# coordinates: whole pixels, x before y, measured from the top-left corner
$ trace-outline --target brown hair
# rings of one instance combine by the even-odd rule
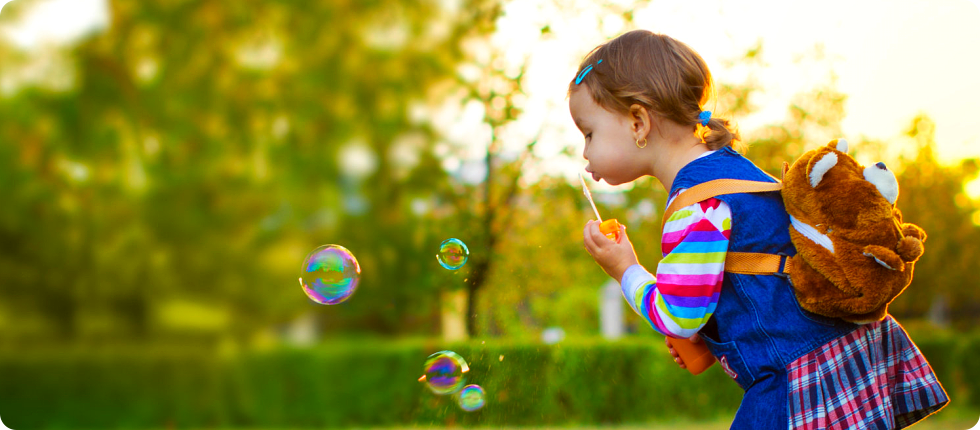
[[[586,67],[593,66],[591,70],[582,77],[580,83],[586,85],[596,103],[607,109],[629,115],[631,105],[638,104],[655,114],[681,125],[689,125],[712,151],[728,146],[740,149],[740,137],[738,131],[729,120],[712,116],[706,127],[702,127],[698,117],[714,88],[711,74],[705,62],[698,53],[683,43],[668,36],[644,30],[633,30],[593,49],[579,66],[579,72],[569,85],[569,95],[578,85],[576,81]]]

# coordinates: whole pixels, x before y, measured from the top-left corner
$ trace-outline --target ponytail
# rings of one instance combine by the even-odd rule
[[[726,119],[712,117],[706,127],[696,123],[697,128],[696,134],[707,146],[711,150],[718,150],[730,145],[735,150],[740,152],[744,149],[741,140],[740,134],[736,126],[730,120]]]

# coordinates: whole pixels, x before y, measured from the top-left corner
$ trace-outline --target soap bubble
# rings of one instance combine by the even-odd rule
[[[465,374],[469,369],[465,360],[453,351],[439,351],[429,356],[425,362],[424,367],[424,375],[422,379],[426,382],[431,391],[439,395],[450,394],[460,390],[463,386],[465,382]]]
[[[437,257],[438,262],[445,268],[451,270],[456,270],[462,267],[467,261],[469,253],[467,246],[461,240],[454,238],[450,238],[441,243]]]
[[[318,247],[308,254],[302,265],[300,280],[303,290],[309,298],[317,303],[331,305],[346,301],[356,291],[360,277],[360,267],[356,259],[350,251],[341,246],[331,244]]]
[[[482,408],[485,404],[485,393],[481,386],[472,384],[464,386],[459,394],[458,402],[461,408],[466,411],[469,412],[475,411]]]

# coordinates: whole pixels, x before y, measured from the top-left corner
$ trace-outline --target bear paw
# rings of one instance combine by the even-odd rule
[[[927,236],[924,230],[918,226],[910,223],[906,223],[901,225],[901,232],[903,236],[907,237],[911,237],[919,239],[919,241],[924,242],[926,241]]]
[[[890,270],[904,271],[904,263],[900,255],[893,251],[879,245],[867,245],[863,250],[863,255],[867,257],[873,258],[876,263]]]
[[[910,236],[906,236],[899,241],[896,251],[903,261],[910,263],[916,262],[924,252],[924,247],[922,243],[918,238]]]

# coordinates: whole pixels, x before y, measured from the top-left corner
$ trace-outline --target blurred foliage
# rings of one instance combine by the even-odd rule
[[[488,33],[498,12],[495,3],[473,0],[449,10],[437,2],[370,1],[278,2],[113,2],[110,28],[68,51],[46,54],[67,57],[73,69],[57,71],[75,82],[66,92],[31,84],[0,100],[0,186],[5,192],[5,208],[0,217],[0,329],[6,339],[194,336],[161,323],[173,307],[211,310],[212,330],[242,337],[317,308],[304,298],[296,282],[303,255],[322,243],[342,243],[357,256],[364,272],[360,295],[371,300],[350,301],[321,316],[325,327],[390,333],[434,330],[433,299],[436,285],[452,280],[433,269],[435,250],[446,233],[437,226],[457,214],[447,200],[456,195],[432,148],[437,137],[429,124],[411,119],[412,108],[427,103],[427,88],[442,82],[456,82],[455,68],[464,57],[462,42]],[[29,55],[3,47],[4,74],[11,74]],[[432,208],[420,215],[412,205]]]
[[[503,5],[491,0],[471,0],[450,8],[438,1],[378,1],[358,2],[114,2],[109,28],[68,49],[28,53],[0,42],[0,74],[18,80],[42,57],[53,69],[0,96],[0,182],[5,204],[0,214],[0,342],[23,344],[70,340],[85,343],[128,341],[233,342],[274,343],[292,322],[307,316],[328,336],[439,334],[440,290],[466,288],[471,336],[537,337],[545,327],[560,326],[573,337],[597,333],[599,288],[608,280],[580,245],[583,222],[593,217],[577,183],[549,174],[530,182],[522,176],[543,164],[533,150],[540,136],[518,143],[519,153],[504,150],[505,127],[521,116],[525,95],[524,69],[508,67],[488,41]],[[915,119],[907,134],[913,151],[897,150],[906,143],[850,138],[854,154],[888,162],[901,181],[900,209],[930,234],[913,284],[890,308],[901,319],[921,319],[939,297],[946,301],[953,324],[963,329],[977,322],[978,274],[970,268],[980,252],[976,219],[980,206],[963,193],[963,184],[977,175],[977,159],[946,167],[935,161],[933,124],[924,116]],[[783,121],[743,133],[750,159],[774,174],[804,151],[839,136],[847,102],[832,77],[828,83],[795,97]],[[659,218],[667,194],[656,181],[647,177],[616,193],[595,193],[601,214],[626,222],[641,262],[653,272],[660,257]],[[324,243],[342,244],[358,256],[363,274],[359,292],[348,302],[327,308],[308,302],[296,282],[303,255]],[[448,101],[454,111],[476,106],[491,134],[477,181],[464,177],[480,167],[458,162],[469,149],[447,141],[431,112]],[[743,82],[718,82],[718,113],[742,118],[756,111],[755,95],[766,89],[751,71],[767,67],[761,42],[722,64],[750,70]],[[470,264],[455,273],[440,269],[433,258],[439,243],[452,236],[470,245]],[[632,332],[651,333],[636,314],[625,312]],[[607,7],[632,26],[631,12],[611,4]],[[568,144],[568,153],[578,154],[578,142]],[[540,37],[553,37],[545,24]]]
[[[228,428],[334,428],[345,426],[446,425],[612,424],[647,422],[668,416],[707,419],[729,416],[738,406],[742,391],[717,366],[696,379],[676,367],[657,340],[631,339],[614,342],[588,338],[551,345],[503,340],[474,341],[445,345],[432,341],[364,341],[336,343],[305,349],[282,348],[216,356],[205,348],[171,350],[120,348],[38,351],[0,356],[0,374],[11,375],[0,380],[0,415],[10,428]],[[487,393],[487,407],[471,414],[460,410],[452,396],[436,396],[417,380],[423,370],[420,358],[445,347],[460,353],[469,363],[466,384],[479,384]]]
[[[896,315],[909,317],[926,314],[939,300],[948,307],[950,323],[960,330],[967,330],[976,327],[980,313],[980,275],[975,267],[980,258],[980,229],[975,220],[980,220],[980,202],[971,199],[964,191],[964,184],[977,178],[979,159],[963,159],[959,165],[944,166],[937,162],[935,152],[935,125],[927,116],[921,115],[913,120],[906,133],[915,143],[913,156],[902,156],[899,161],[901,167],[898,176],[900,189],[899,204],[905,221],[919,224],[929,235],[924,245],[926,252],[916,265],[912,283],[890,307],[890,312]]]

